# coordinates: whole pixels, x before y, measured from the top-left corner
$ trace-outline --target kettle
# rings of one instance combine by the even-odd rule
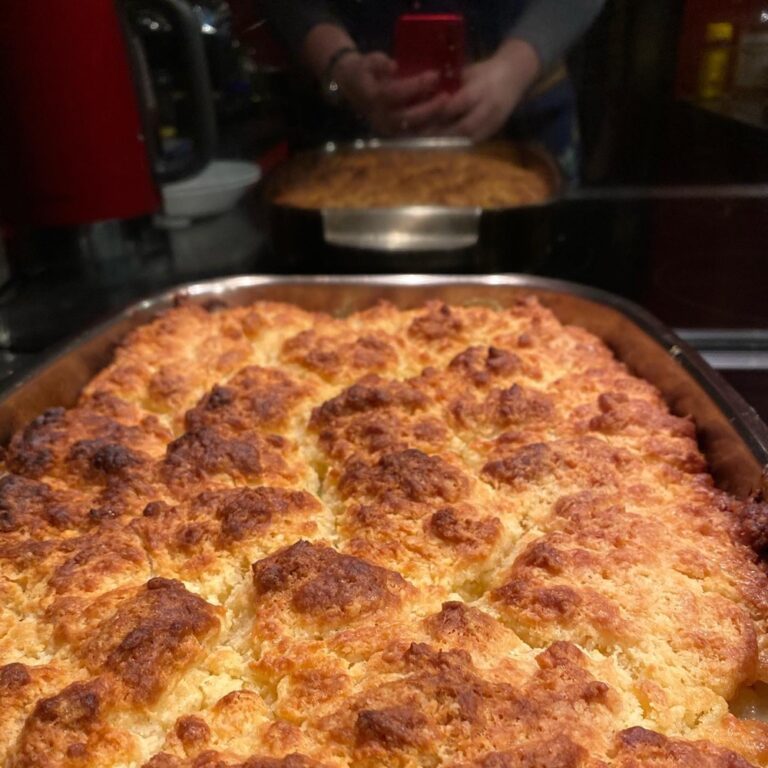
[[[0,222],[15,228],[69,227],[111,219],[130,219],[157,212],[161,206],[160,184],[196,175],[212,159],[216,142],[215,113],[200,25],[192,9],[182,0],[45,0],[3,0],[0,24]],[[182,60],[185,91],[190,102],[189,152],[169,159],[162,154],[158,137],[157,108],[150,68],[134,21],[151,5],[161,9],[173,28],[175,57]]]

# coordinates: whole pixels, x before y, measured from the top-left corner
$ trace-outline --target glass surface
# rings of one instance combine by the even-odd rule
[[[0,301],[4,348],[37,346],[146,291],[202,276],[248,271],[300,273],[367,272],[533,272],[600,286],[642,302],[669,324],[681,328],[760,329],[768,327],[766,244],[768,240],[768,3],[757,0],[626,0],[570,4],[571,15],[543,27],[535,15],[547,2],[437,0],[383,3],[373,0],[232,0],[192,3],[204,38],[218,120],[218,156],[260,163],[268,182],[242,198],[229,211],[192,220],[174,230],[160,229],[152,218],[136,222],[84,222],[77,227],[29,231],[5,221],[10,277]],[[487,120],[479,120],[481,135],[545,143],[567,181],[563,192],[540,208],[482,215],[477,245],[431,253],[385,253],[328,245],[319,212],[277,217],[266,196],[272,170],[297,151],[369,136],[408,137],[415,133],[467,133],[467,104],[487,103],[466,95],[466,81],[488,85],[488,70],[477,70],[497,57],[510,39],[525,42],[539,58],[540,70],[526,70],[526,50],[507,51],[518,79],[502,78],[505,116],[490,134]],[[178,51],[169,43],[169,21],[152,0],[130,3],[135,34],[144,42],[155,98],[150,110],[165,152],[182,151],[189,106]],[[381,118],[382,94],[367,107],[354,92],[361,64],[356,48],[364,55],[375,51],[399,61],[402,72],[433,65],[443,73],[426,93],[397,103],[396,120]],[[311,6],[331,11],[343,38],[331,36],[313,59],[309,40],[325,17],[303,26],[289,15]],[[445,90],[440,110],[422,108]],[[400,80],[383,64],[383,79]],[[516,82],[526,87],[511,97]],[[82,45],[91,44],[84,29]]]
[[[322,98],[322,74],[298,54],[307,50],[295,18],[310,6],[325,6],[341,21],[364,54],[374,50],[396,58],[411,71],[417,45],[423,66],[447,67],[454,63],[450,40],[453,33],[445,23],[397,26],[397,14],[415,10],[419,13],[458,12],[465,16],[465,65],[493,60],[507,33],[519,35],[545,54],[544,69],[515,101],[511,132],[553,145],[551,133],[564,131],[543,113],[574,110],[581,141],[574,147],[580,156],[579,177],[584,185],[750,184],[768,180],[768,148],[766,144],[768,70],[768,4],[760,0],[610,0],[593,23],[590,9],[601,3],[573,3],[566,18],[553,18],[548,31],[537,16],[536,2],[462,2],[458,0],[378,3],[371,0],[329,0],[325,3],[292,2],[275,11],[279,3],[232,0],[235,24],[256,64],[274,62],[274,43],[283,48],[282,67],[295,74],[295,90],[282,103],[286,127],[294,141],[307,144],[364,133],[413,133],[406,124],[383,124],[351,94],[344,105],[329,108]],[[444,130],[463,133],[467,127],[436,118],[419,127],[419,131]],[[337,71],[344,91],[351,63]],[[565,62],[574,94],[561,83]],[[522,84],[508,77],[507,92]],[[267,19],[262,27],[254,21],[260,17]],[[362,120],[352,113],[364,111]]]

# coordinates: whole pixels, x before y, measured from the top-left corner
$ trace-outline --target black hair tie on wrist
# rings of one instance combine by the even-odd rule
[[[340,61],[348,55],[360,53],[357,48],[350,46],[343,46],[336,51],[330,58],[325,68],[322,78],[321,83],[326,101],[331,104],[337,106],[341,104],[342,100],[342,96],[338,82],[334,79],[333,74]]]

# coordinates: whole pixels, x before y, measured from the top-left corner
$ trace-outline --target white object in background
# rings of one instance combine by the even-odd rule
[[[175,228],[188,226],[193,219],[221,214],[233,208],[248,189],[257,184],[261,177],[261,171],[258,165],[244,161],[219,160],[211,162],[200,174],[181,181],[163,185],[162,190],[164,209],[164,214],[156,218],[156,223],[160,226]]]

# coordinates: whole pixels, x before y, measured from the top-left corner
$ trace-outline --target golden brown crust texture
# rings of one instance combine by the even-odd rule
[[[385,303],[341,319],[267,301],[243,308],[179,306],[130,334],[72,409],[49,409],[14,436],[5,454],[0,502],[0,763],[16,768],[768,768],[768,726],[757,717],[768,701],[768,578],[760,558],[768,552],[768,508],[762,500],[733,500],[713,486],[690,418],[671,414],[653,386],[631,375],[592,334],[562,324],[533,297],[500,309],[430,304],[405,312]]]

